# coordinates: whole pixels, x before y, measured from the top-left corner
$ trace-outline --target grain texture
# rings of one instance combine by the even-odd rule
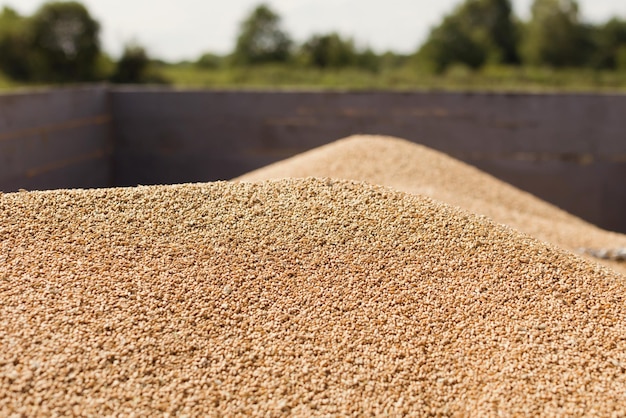
[[[626,254],[626,236],[599,228],[507,183],[503,182],[476,168],[435,150],[404,140],[392,137],[357,135],[337,141],[254,171],[234,180],[239,181],[254,181],[285,178],[326,177],[357,180],[390,187],[406,192],[428,196],[440,201],[489,217],[497,222],[502,223],[577,253],[588,255],[622,273],[626,273],[626,258],[621,257],[622,253]],[[599,254],[620,255],[620,257],[595,257]]]
[[[293,179],[255,183],[217,183],[93,190],[30,192],[0,194],[0,416],[260,416],[555,416],[620,416],[626,408],[626,280],[611,270],[486,218],[425,197],[358,182],[324,179]]]

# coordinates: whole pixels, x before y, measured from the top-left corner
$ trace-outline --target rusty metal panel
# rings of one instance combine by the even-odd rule
[[[110,127],[111,118],[108,103],[108,94],[105,87],[56,89],[0,95],[0,191],[14,191],[20,188],[31,189],[42,189],[76,187],[99,187],[110,186],[112,177],[110,161],[113,149]]]

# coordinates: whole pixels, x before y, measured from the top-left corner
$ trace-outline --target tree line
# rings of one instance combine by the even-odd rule
[[[0,13],[0,72],[12,79],[19,82],[50,83],[85,82],[109,80],[115,82],[165,82],[151,66],[152,61],[142,46],[132,43],[127,45],[122,56],[116,62],[102,50],[100,42],[100,24],[91,15],[85,6],[76,1],[45,2],[32,16],[22,16],[13,9],[5,6]]]
[[[421,71],[442,73],[459,66],[474,70],[489,66],[524,66],[558,68],[583,68],[626,71],[626,21],[616,17],[597,25],[584,22],[576,0],[533,0],[530,19],[523,21],[514,15],[510,0],[465,0],[444,17],[438,25],[432,28],[426,40],[413,54],[402,55],[391,52],[379,54],[336,32],[316,34],[299,44],[283,29],[281,17],[266,4],[258,5],[241,23],[234,50],[229,55],[203,54],[193,63],[198,67],[208,69],[265,65],[282,65],[323,69],[358,68],[374,72],[386,67],[412,66]],[[99,39],[100,25],[81,3],[75,1],[47,2],[31,16],[22,16],[6,6],[0,14],[0,71],[14,80],[28,82],[66,82],[108,80],[115,82],[163,82],[145,49],[136,43],[127,45],[121,57],[116,62],[102,51]]]
[[[602,24],[594,25],[585,22],[581,17],[578,3],[574,0],[533,0],[530,21],[522,21],[513,15],[510,0],[467,0],[444,18],[440,24],[432,30],[427,40],[417,53],[418,61],[439,73],[454,64],[465,65],[475,70],[488,65],[521,65],[557,68],[586,68],[610,70],[626,70],[626,21],[615,17]]]

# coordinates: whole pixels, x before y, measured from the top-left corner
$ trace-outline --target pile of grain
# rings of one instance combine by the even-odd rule
[[[575,252],[583,251],[592,256],[602,252],[620,254],[626,247],[626,236],[598,228],[554,206],[447,155],[420,145],[396,138],[377,136],[353,136],[310,151],[252,172],[236,179],[242,181],[254,181],[294,177],[327,177],[357,180],[390,187],[413,194],[422,194],[443,202],[458,206],[475,213],[485,215],[498,222],[506,224],[540,239],[556,244]],[[626,263],[607,260],[599,260],[622,273],[626,272]]]
[[[222,183],[97,190],[68,190],[3,194],[0,198],[0,415],[119,415],[160,416],[164,413],[189,416],[280,415],[313,416],[422,415],[621,415],[626,408],[626,280],[610,270],[481,217],[423,197],[356,182],[309,179],[257,183]]]

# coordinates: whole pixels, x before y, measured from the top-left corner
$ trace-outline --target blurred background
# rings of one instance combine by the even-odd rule
[[[0,87],[105,81],[117,83],[159,83],[180,86],[219,87],[242,86],[267,87],[330,87],[400,89],[421,88],[455,89],[590,90],[623,90],[626,85],[626,2],[610,0],[394,0],[385,1],[333,0],[275,0],[262,4],[253,0],[219,1],[181,0],[177,1],[95,0],[44,3],[39,0],[2,0],[0,4]]]

